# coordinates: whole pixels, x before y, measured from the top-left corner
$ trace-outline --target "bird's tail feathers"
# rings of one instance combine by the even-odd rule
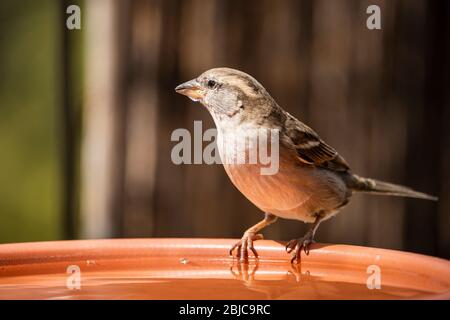
[[[355,191],[359,192],[375,194],[397,196],[415,198],[436,201],[439,199],[434,196],[420,192],[414,190],[408,187],[394,184],[373,179],[361,177],[353,174],[349,182],[349,187]]]

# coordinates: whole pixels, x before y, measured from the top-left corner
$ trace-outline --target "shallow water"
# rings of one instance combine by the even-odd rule
[[[380,289],[369,289],[366,283],[369,276],[367,269],[356,266],[312,263],[304,263],[296,267],[285,261],[272,261],[268,260],[252,261],[248,264],[242,264],[233,259],[215,259],[198,257],[174,257],[112,258],[97,260],[82,260],[60,261],[48,263],[31,263],[0,266],[0,299],[385,299],[430,298],[437,294],[448,291],[447,285],[422,274],[402,271],[400,278],[398,269],[383,266]],[[67,268],[74,265],[80,267],[80,274],[67,273]],[[419,290],[409,279],[421,284]],[[68,285],[75,288],[79,280],[80,289],[69,289]]]

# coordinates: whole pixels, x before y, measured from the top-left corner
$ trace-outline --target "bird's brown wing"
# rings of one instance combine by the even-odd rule
[[[343,157],[342,157],[330,146],[321,139],[316,132],[298,120],[290,116],[286,122],[286,133],[293,144],[298,156],[299,160],[306,164],[310,164],[336,171],[349,171],[349,166]]]

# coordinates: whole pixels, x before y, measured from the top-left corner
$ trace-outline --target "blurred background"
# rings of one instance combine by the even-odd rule
[[[260,81],[282,107],[311,126],[349,162],[354,171],[362,175],[402,184],[439,196],[440,202],[359,195],[336,217],[322,224],[316,237],[321,242],[343,243],[405,250],[450,258],[450,33],[448,1],[405,0],[275,1],[199,0],[69,1],[55,0],[27,1],[1,0],[0,6],[0,243],[66,239],[121,237],[240,237],[244,230],[262,218],[262,213],[243,197],[229,181],[221,165],[174,165],[169,155],[176,142],[169,141],[172,131],[178,128],[193,130],[193,120],[203,120],[203,130],[214,126],[205,108],[175,93],[174,87],[212,67],[227,66],[248,72]],[[300,222],[281,220],[263,232],[268,239],[287,240],[303,235],[307,226]],[[381,7],[382,30],[368,30],[366,8],[373,3]],[[81,30],[68,30],[66,9],[71,3],[81,7]]]

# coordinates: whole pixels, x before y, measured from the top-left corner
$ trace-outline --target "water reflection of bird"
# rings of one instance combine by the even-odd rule
[[[239,261],[233,261],[230,267],[230,271],[234,278],[243,282],[244,286],[248,289],[254,292],[261,293],[264,299],[279,299],[286,295],[295,294],[300,288],[302,286],[309,283],[312,279],[310,276],[309,271],[302,273],[301,268],[301,264],[287,265],[284,263],[273,263],[267,262],[261,269],[257,259],[256,261],[249,263],[242,263]]]

